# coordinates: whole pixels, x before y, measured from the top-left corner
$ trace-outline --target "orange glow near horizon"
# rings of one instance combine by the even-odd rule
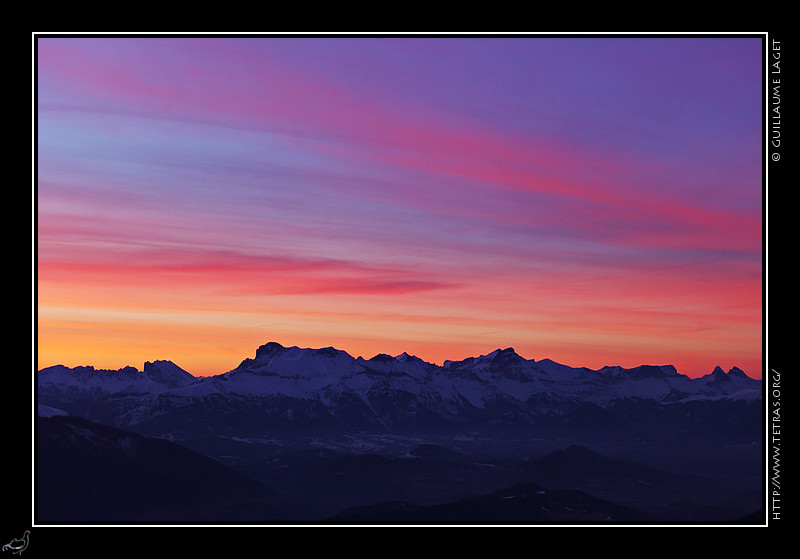
[[[763,375],[763,220],[761,170],[760,40],[637,41],[637,49],[615,40],[371,41],[369,49],[348,41],[305,41],[299,50],[279,40],[47,39],[38,40],[36,232],[36,366],[143,367],[144,361],[169,360],[198,377],[228,372],[267,341],[298,347],[336,347],[356,357],[407,352],[438,365],[512,346],[522,357],[596,369],[609,365],[671,364],[692,378],[737,365],[754,379]],[[705,60],[702,80],[684,62]]]

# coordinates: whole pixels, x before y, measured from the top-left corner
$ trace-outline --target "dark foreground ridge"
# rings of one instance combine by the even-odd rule
[[[36,479],[36,517],[43,523],[201,522],[225,519],[232,521],[267,521],[293,514],[291,506],[257,482],[226,467],[214,460],[169,441],[150,438],[93,423],[69,415],[38,420]]]
[[[758,523],[764,520],[759,513],[760,493],[757,485],[748,486],[708,476],[679,474],[640,464],[610,459],[584,447],[574,445],[547,453],[539,458],[490,458],[486,455],[465,454],[426,443],[399,457],[368,453],[345,453],[283,447],[259,447],[213,459],[169,441],[148,438],[67,415],[37,420],[36,519],[39,524],[191,523],[238,524],[482,524],[713,523]]]

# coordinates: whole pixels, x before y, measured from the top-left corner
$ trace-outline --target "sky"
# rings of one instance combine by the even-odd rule
[[[299,347],[336,347],[356,356],[408,353],[439,364],[512,346],[522,357],[596,369],[608,365],[672,364],[691,378],[736,366],[754,378],[762,378],[763,155],[762,38],[632,36],[620,37],[179,37],[39,37],[36,41],[35,303],[37,367],[85,365],[113,369],[166,358],[196,376],[228,372],[268,341]]]

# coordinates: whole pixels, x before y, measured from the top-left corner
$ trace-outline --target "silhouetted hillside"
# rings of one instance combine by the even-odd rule
[[[149,438],[92,423],[76,417],[60,416],[49,418],[39,418],[37,424],[36,519],[42,523],[168,521],[240,520],[265,521],[294,515],[289,507],[258,483],[225,467],[218,462],[168,441]]]

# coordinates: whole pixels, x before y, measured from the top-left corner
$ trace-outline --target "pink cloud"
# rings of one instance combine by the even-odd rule
[[[760,216],[688,203],[669,195],[669,175],[660,178],[667,185],[658,194],[618,178],[634,176],[647,162],[583,143],[561,139],[524,137],[417,105],[396,104],[391,96],[344,88],[308,76],[265,49],[253,51],[248,42],[211,40],[125,42],[113,55],[105,54],[102,41],[39,41],[39,69],[82,94],[97,95],[127,110],[142,111],[169,118],[202,119],[301,135],[303,146],[357,165],[367,162],[399,170],[463,181],[440,182],[437,199],[452,198],[455,208],[433,207],[424,192],[417,203],[408,197],[415,191],[396,186],[393,200],[437,211],[526,224],[525,214],[500,215],[484,212],[475,204],[458,209],[460,189],[490,187],[502,198],[503,190],[542,194],[551,197],[546,204],[567,203],[557,222],[587,237],[596,229],[606,237],[602,241],[625,245],[718,250],[758,250],[760,246]],[[532,225],[556,221],[537,213]],[[652,161],[650,173],[655,177],[660,169]],[[165,63],[161,47],[166,47],[170,60]]]

